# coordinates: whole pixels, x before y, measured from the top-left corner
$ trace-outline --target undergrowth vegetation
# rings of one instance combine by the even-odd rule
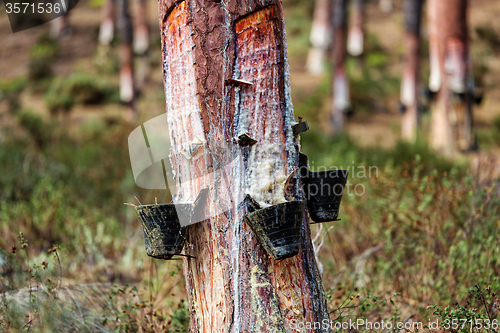
[[[78,126],[52,116],[57,113],[67,113],[77,105],[118,103],[118,91],[112,84],[118,71],[118,59],[111,49],[98,49],[93,61],[100,80],[91,73],[78,71],[66,76],[55,76],[51,66],[58,53],[57,43],[42,35],[31,50],[28,74],[19,78],[0,81],[0,262],[0,332],[138,332],[189,332],[189,312],[180,261],[161,261],[148,258],[144,250],[142,228],[133,208],[123,205],[139,198],[143,204],[171,201],[168,192],[141,190],[135,185],[130,166],[127,137],[135,127],[118,119],[106,120],[105,116],[79,118]],[[333,327],[346,321],[390,322],[393,328],[348,330],[402,332],[395,324],[402,322],[406,331],[443,331],[447,321],[459,320],[460,326],[448,328],[450,332],[478,332],[477,326],[462,325],[462,318],[472,322],[500,320],[500,180],[486,172],[491,166],[478,167],[482,175],[474,174],[466,158],[452,161],[435,154],[422,139],[418,144],[396,143],[393,148],[363,147],[347,135],[328,136],[318,129],[326,116],[317,111],[328,103],[331,89],[329,76],[325,75],[311,93],[295,104],[295,114],[307,118],[312,130],[303,134],[302,151],[308,156],[311,169],[348,169],[349,176],[340,211],[340,221],[312,227],[313,237],[319,232],[324,241],[319,254]],[[387,110],[397,98],[399,83],[388,68],[397,55],[381,47],[375,36],[367,35],[367,57],[363,60],[349,58],[348,71],[352,79],[353,104],[362,115]],[[314,1],[284,0],[288,15],[287,28],[292,62],[305,59]],[[500,146],[500,118],[496,118],[491,129],[478,133],[490,148]],[[159,83],[156,90],[146,88],[139,102],[159,100],[159,110],[164,109],[163,88]],[[52,114],[22,104],[22,94],[34,93]],[[498,47],[498,39],[486,27],[476,34]],[[157,71],[162,70],[159,42],[153,52]],[[493,325],[488,331],[499,332]]]

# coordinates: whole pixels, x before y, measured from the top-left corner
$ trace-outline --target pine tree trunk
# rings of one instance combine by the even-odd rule
[[[246,206],[242,204],[245,194],[250,194],[263,205],[271,205],[285,201],[285,182],[289,176],[295,180],[293,191],[295,198],[301,198],[300,180],[294,171],[298,164],[298,138],[292,133],[293,111],[290,96],[289,73],[283,15],[281,1],[269,0],[231,0],[223,1],[189,0],[178,2],[171,0],[159,0],[168,124],[173,146],[170,157],[177,182],[176,202],[191,202],[203,188],[210,188],[205,210],[211,218],[189,226],[185,253],[196,258],[184,258],[184,270],[190,307],[192,332],[300,332],[300,324],[319,322],[329,319],[325,298],[311,243],[309,221],[306,213],[302,222],[302,246],[299,255],[276,262],[268,256],[243,218],[247,212]],[[252,145],[239,145],[235,139],[240,134],[246,134],[257,142]],[[228,165],[222,178],[205,177],[207,170],[219,169]],[[314,332],[330,332],[329,327],[310,330]],[[194,142],[203,147],[193,151],[190,147]],[[192,152],[188,160],[185,155],[186,150]]]
[[[133,51],[132,47],[133,37],[133,31],[128,0],[118,0],[119,10],[119,24],[121,44],[120,47],[120,60],[121,64],[120,75],[120,95],[121,101],[127,105],[128,111],[127,118],[132,119],[136,117],[135,100],[134,74],[133,69]]]
[[[347,46],[347,49],[350,55],[355,56],[360,56],[363,54],[364,44],[364,31],[365,9],[365,0],[355,0],[353,8],[353,17],[352,24],[349,30]]]
[[[419,123],[418,104],[418,95],[420,80],[419,81],[420,69],[420,44],[421,16],[423,0],[405,0],[404,7],[405,29],[406,56],[401,91],[401,102],[405,107],[405,112],[402,121],[402,136],[404,140],[413,141],[416,139],[416,131]]]
[[[99,43],[102,45],[109,45],[113,39],[114,33],[114,28],[115,6],[115,0],[107,0],[103,6],[101,11],[102,19],[99,32]]]
[[[437,92],[437,99],[432,108],[431,143],[434,148],[446,155],[452,155],[457,149],[456,141],[457,137],[456,124],[459,116],[458,111],[453,105],[452,95],[453,89],[457,92],[465,89],[467,72],[468,48],[467,17],[467,0],[450,0],[446,1],[434,0],[428,0],[429,32],[430,37],[429,41],[431,61],[431,70],[430,89]],[[450,65],[445,66],[446,62]]]
[[[351,104],[350,106],[349,85],[346,70],[345,63],[347,55],[347,23],[348,19],[347,12],[347,8],[348,0],[333,0],[332,27],[333,25],[333,94],[332,117],[333,127],[336,133],[344,132],[346,114],[350,112]]]
[[[316,0],[315,3],[314,14],[310,37],[310,41],[312,46],[309,51],[306,66],[308,70],[311,74],[318,75],[322,74],[324,70],[325,55],[331,42],[331,33],[329,11],[330,13],[330,0]]]
[[[149,32],[147,21],[147,11],[146,0],[138,0],[136,18],[136,22],[134,32],[134,51],[139,55],[144,55],[148,50],[149,45],[149,41],[148,30]]]

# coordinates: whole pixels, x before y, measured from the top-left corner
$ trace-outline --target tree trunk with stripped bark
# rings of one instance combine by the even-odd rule
[[[364,49],[364,32],[365,10],[365,0],[353,0],[353,7],[352,24],[349,30],[347,45],[347,49],[350,55],[355,56],[362,56]]]
[[[127,107],[127,116],[130,120],[136,117],[135,102],[135,89],[134,82],[133,59],[133,51],[132,47],[133,37],[133,29],[128,0],[118,0],[119,11],[119,26],[121,43],[120,44],[120,61],[121,65],[120,74],[120,96],[121,100]]]
[[[333,48],[333,91],[332,122],[335,133],[339,133],[344,131],[346,116],[351,110],[349,91],[349,85],[345,65],[347,54],[347,35],[348,17],[347,10],[348,0],[333,0],[332,12]]]
[[[401,88],[401,102],[404,106],[404,113],[402,121],[402,136],[404,140],[413,141],[416,139],[416,133],[419,121],[419,116],[418,112],[419,89],[420,81],[419,77],[420,73],[420,55],[421,17],[423,0],[404,0],[405,34],[406,56]]]
[[[149,32],[147,20],[147,9],[146,0],[138,0],[137,4],[136,21],[134,29],[134,50],[136,54],[140,55],[144,55],[148,51],[149,43]]]
[[[460,141],[458,140],[464,128],[460,125],[464,123],[464,118],[471,117],[470,109],[470,103],[457,103],[457,100],[453,98],[453,93],[459,94],[464,93],[467,100],[471,99],[466,92],[466,80],[468,75],[469,65],[467,19],[467,0],[429,0],[428,5],[430,61],[431,65],[430,89],[437,93],[437,98],[432,107],[431,142],[432,146],[446,155],[452,155],[459,147]],[[463,107],[468,104],[469,107]]]
[[[173,146],[170,157],[177,184],[177,192],[174,202],[191,202],[203,188],[209,188],[209,193],[204,208],[210,218],[199,223],[189,226],[185,254],[197,258],[185,257],[184,270],[190,307],[192,332],[299,332],[302,324],[329,320],[326,302],[311,243],[309,220],[306,213],[302,221],[302,243],[299,255],[280,261],[274,261],[268,256],[243,218],[248,212],[243,202],[245,194],[251,194],[263,207],[286,201],[285,182],[291,179],[293,197],[297,200],[303,197],[300,178],[295,170],[298,166],[299,139],[293,132],[294,117],[290,94],[288,62],[282,3],[276,0],[187,0],[181,1],[159,0],[159,10],[162,35],[163,65],[169,129]],[[209,171],[226,167],[222,177],[203,177]],[[241,133],[257,141],[238,142]],[[325,327],[311,330],[311,332],[331,332]],[[198,149],[192,150],[193,143],[197,143]],[[187,159],[185,151],[191,152]]]
[[[322,74],[324,70],[324,66],[325,56],[331,43],[330,12],[330,6],[331,0],[316,0],[315,4],[313,21],[310,36],[311,47],[309,51],[306,66],[310,74],[318,75]]]
[[[109,45],[113,38],[114,34],[114,30],[115,4],[116,0],[107,0],[103,6],[101,10],[102,19],[99,32],[99,43],[102,45]]]

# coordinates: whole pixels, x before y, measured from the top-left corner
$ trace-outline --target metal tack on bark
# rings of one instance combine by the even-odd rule
[[[300,118],[298,123],[292,126],[293,131],[294,135],[297,135],[306,131],[309,130],[309,125],[308,127],[307,121],[302,121]]]
[[[237,79],[231,78],[226,80],[226,83],[230,83],[245,86],[251,86],[254,84],[251,82],[239,79]]]
[[[258,210],[258,205],[248,194],[245,199],[245,204],[255,210],[244,217],[246,222],[254,232],[259,242],[273,260],[280,260],[292,257],[299,253],[301,245],[301,228],[303,219],[304,201],[293,201],[282,203]]]
[[[242,145],[243,146],[249,146],[253,145],[257,143],[257,140],[256,140],[251,137],[250,137],[248,133],[243,133],[238,136],[238,144]]]

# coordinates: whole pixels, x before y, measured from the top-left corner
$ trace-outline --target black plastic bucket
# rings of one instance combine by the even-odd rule
[[[175,255],[181,253],[183,248],[186,234],[186,228],[181,227],[179,220],[179,213],[189,215],[192,208],[192,204],[153,204],[149,205],[136,206],[136,210],[143,226],[146,252],[148,256],[159,259],[170,259]]]
[[[307,203],[308,210],[312,220],[316,222],[324,222],[333,221],[338,218],[340,204],[347,180],[348,170],[327,170],[329,171],[310,172],[302,179]]]
[[[259,242],[270,256],[275,260],[280,260],[294,256],[299,253],[301,242],[301,234],[304,206],[304,201],[293,201],[279,204],[252,212],[245,216],[245,221],[252,229],[256,235]]]

